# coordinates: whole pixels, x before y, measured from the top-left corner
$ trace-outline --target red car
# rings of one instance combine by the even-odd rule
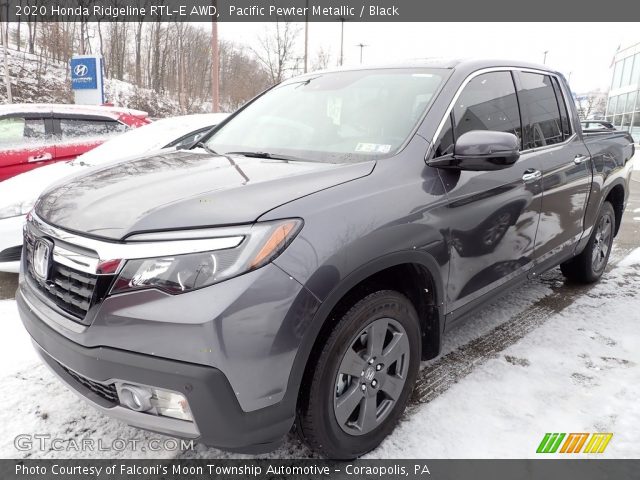
[[[150,123],[147,113],[142,111],[106,106],[50,104],[12,104],[0,106],[0,182],[16,175],[50,163],[70,160],[101,144],[112,135]]]

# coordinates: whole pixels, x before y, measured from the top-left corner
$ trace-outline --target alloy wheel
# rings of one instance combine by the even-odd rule
[[[395,405],[405,386],[410,361],[410,346],[405,329],[396,321],[390,318],[383,318],[375,320],[362,329],[351,342],[342,359],[336,376],[334,398],[334,415],[343,432],[353,435],[362,435],[370,432],[383,423]]]

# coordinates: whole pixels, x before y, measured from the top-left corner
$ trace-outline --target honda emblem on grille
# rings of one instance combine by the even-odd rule
[[[38,278],[42,280],[47,280],[49,272],[51,261],[52,246],[51,242],[45,239],[40,238],[36,240],[33,250],[32,259],[33,271]]]

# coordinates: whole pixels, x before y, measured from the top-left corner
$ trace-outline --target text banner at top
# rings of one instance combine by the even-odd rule
[[[533,2],[521,0],[288,0],[67,0],[0,0],[0,18],[12,22],[62,22],[66,21],[101,22],[212,22],[273,22],[277,21],[298,22],[336,22],[340,21],[359,22],[415,22],[448,21],[453,22],[482,21],[625,21],[640,18],[640,2],[630,2],[622,6],[600,1],[586,0],[579,1],[537,0]],[[452,36],[457,28],[465,28],[461,25],[452,27]]]

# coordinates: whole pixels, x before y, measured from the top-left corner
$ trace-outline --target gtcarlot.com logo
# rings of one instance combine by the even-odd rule
[[[614,433],[571,433],[567,435],[566,433],[546,433],[538,447],[536,453],[554,454],[555,453],[600,453],[604,452]]]

